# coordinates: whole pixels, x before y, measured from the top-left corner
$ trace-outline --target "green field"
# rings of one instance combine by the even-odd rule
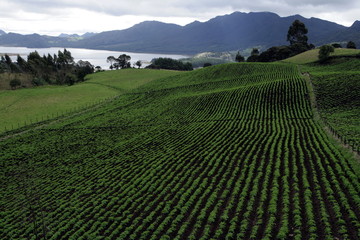
[[[360,153],[360,69],[360,59],[334,59],[330,63],[325,65],[313,64],[302,66],[301,69],[304,72],[309,72],[315,89],[317,104],[322,119],[334,134],[345,143],[351,146],[355,150]]]
[[[0,91],[0,112],[1,118],[0,129],[0,133],[5,131],[18,128],[28,124],[54,118],[69,112],[77,112],[81,109],[85,108],[128,91],[141,85],[158,78],[181,74],[179,72],[159,70],[145,70],[128,69],[120,71],[111,71],[89,75],[86,82],[72,86],[47,86],[32,88],[19,89],[14,91],[6,90]],[[101,73],[101,77],[97,76]]]
[[[285,63],[262,64],[261,63],[220,65],[164,78],[142,81],[135,87],[126,84],[112,85],[110,73],[101,73],[92,76],[90,86],[109,85],[123,94],[88,111],[0,141],[1,183],[1,239],[66,239],[80,240],[97,239],[154,239],[202,239],[360,239],[360,169],[358,163],[339,149],[328,136],[313,115],[307,84],[296,65]]]

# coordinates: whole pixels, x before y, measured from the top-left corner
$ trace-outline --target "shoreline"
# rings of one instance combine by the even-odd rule
[[[0,51],[0,56],[6,56],[4,55],[12,56],[16,56],[21,54],[17,53],[1,53]]]

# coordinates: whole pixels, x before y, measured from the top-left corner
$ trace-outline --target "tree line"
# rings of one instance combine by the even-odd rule
[[[183,63],[182,61],[169,58],[154,58],[156,59],[152,59],[151,64],[147,66],[146,67],[146,68],[153,69],[165,69],[172,70],[185,71],[189,71],[193,70],[193,67],[191,63],[187,62],[188,63]],[[110,56],[107,58],[107,62],[110,63],[110,67],[109,67],[111,70],[116,69],[116,70],[121,69],[131,68],[131,56],[125,54],[121,54],[119,57],[115,58],[114,56]],[[142,63],[139,59],[138,61],[134,63],[134,68],[136,67],[140,68],[142,65]]]
[[[10,81],[10,85],[13,89],[21,85],[20,80],[16,78],[16,73],[24,73],[30,75],[32,79],[32,85],[37,86],[47,84],[53,84],[64,85],[62,84],[72,85],[78,82],[84,81],[86,75],[94,72],[94,67],[90,62],[81,60],[75,63],[70,51],[64,48],[64,51],[58,51],[58,54],[50,55],[51,54],[40,56],[37,51],[32,52],[28,55],[26,60],[19,55],[17,55],[17,60],[13,62],[9,55],[6,54],[0,58],[0,73],[11,73],[15,75],[14,79]]]
[[[247,58],[246,62],[270,62],[282,60],[296,55],[301,53],[315,48],[314,44],[309,44],[307,35],[308,31],[304,23],[299,20],[295,20],[289,28],[287,35],[287,40],[291,45],[277,46],[272,47],[261,53],[259,51],[257,48],[253,48],[251,55]],[[320,63],[321,62],[325,61],[328,57],[330,53],[334,51],[334,48],[341,48],[342,46],[340,44],[336,43],[331,45],[325,45],[320,48],[319,59]],[[244,62],[245,58],[238,52],[235,58],[236,62]],[[345,47],[350,48],[356,49],[355,42],[349,41]]]

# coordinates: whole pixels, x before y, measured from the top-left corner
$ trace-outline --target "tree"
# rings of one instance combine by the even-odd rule
[[[120,55],[116,60],[115,68],[116,66],[117,70],[119,68],[124,69],[122,68],[127,68],[131,67],[131,66],[130,62],[131,58],[129,55],[124,54]]]
[[[348,42],[346,47],[350,49],[356,49],[356,44],[352,41],[350,41]]]
[[[66,63],[66,64],[70,65],[74,64],[74,59],[71,54],[71,52],[66,49],[64,49],[64,55]]]
[[[116,62],[116,58],[114,56],[110,56],[108,57],[107,58],[107,62],[110,63],[110,69],[113,69],[114,67],[113,63]]]
[[[179,60],[175,60],[170,58],[157,58],[150,61],[153,63],[148,66],[145,68],[154,69],[165,69],[174,70],[185,71],[189,71],[193,70],[193,67],[191,63],[187,62],[188,63],[183,63],[183,62]]]
[[[247,62],[256,62],[258,61],[259,51],[257,48],[253,48],[253,49],[250,56],[247,58]]]
[[[12,60],[9,55],[5,54],[5,60],[6,64],[10,66],[12,64]]]
[[[206,68],[204,67],[208,67],[212,66],[212,64],[208,62],[206,62],[207,63],[204,63],[203,67]]]
[[[79,81],[83,81],[85,80],[85,76],[94,72],[94,67],[90,62],[86,61],[79,60],[76,64],[76,72],[77,78]]]
[[[307,46],[308,37],[305,35],[308,33],[308,29],[306,27],[304,23],[303,23],[299,20],[295,20],[289,28],[287,36],[287,41],[291,42],[290,43],[290,45],[299,44],[305,45]]]
[[[259,50],[257,48],[253,48],[251,54],[251,56],[258,56],[259,54]]]
[[[139,69],[140,69],[142,65],[142,61],[139,60],[135,63],[136,67],[137,65]]]
[[[318,57],[320,62],[323,63],[327,61],[331,52],[334,52],[334,47],[330,45],[325,45],[321,47],[320,48]]]
[[[239,51],[238,52],[235,58],[236,63],[237,62],[244,62],[245,60],[245,58],[241,55]]]
[[[291,56],[295,55],[291,47],[289,46],[274,46],[276,47],[272,47],[263,52],[257,57],[257,61],[260,62],[270,62],[282,60],[290,57]]]

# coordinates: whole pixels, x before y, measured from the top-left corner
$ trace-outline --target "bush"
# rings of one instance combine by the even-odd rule
[[[75,75],[73,74],[67,74],[65,78],[65,83],[70,86],[75,84],[77,79]]]
[[[32,84],[35,86],[41,86],[46,84],[46,81],[42,78],[35,77],[32,81]]]
[[[245,60],[245,58],[239,53],[241,52],[238,52],[235,58],[235,61],[238,62],[244,62]]]
[[[178,60],[176,60],[169,58],[158,58],[152,60],[152,64],[146,67],[146,68],[155,69],[167,69],[172,70],[189,71],[193,70],[193,67],[191,63],[184,63]]]
[[[282,60],[296,55],[306,51],[313,48],[315,46],[311,44],[309,45],[300,43],[296,43],[289,46],[275,46],[270,48],[263,52],[257,57],[254,59],[248,59],[249,63],[251,61],[266,62],[270,62]]]
[[[21,81],[19,79],[15,78],[16,79],[11,80],[9,84],[12,89],[15,89],[19,86],[21,86]]]
[[[350,41],[347,43],[347,48],[354,49],[356,49],[356,44],[354,42]]]
[[[318,58],[319,58],[319,62],[323,63],[327,61],[331,52],[334,52],[334,47],[330,45],[325,45],[321,47],[320,48]]]

